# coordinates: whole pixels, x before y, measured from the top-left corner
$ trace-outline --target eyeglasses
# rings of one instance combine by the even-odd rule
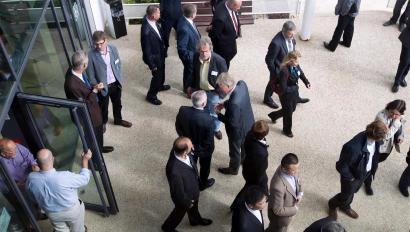
[[[105,42],[105,38],[103,41],[99,43],[95,43],[95,46],[102,46]]]

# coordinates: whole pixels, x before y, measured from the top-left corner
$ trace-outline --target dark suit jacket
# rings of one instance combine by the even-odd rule
[[[148,65],[151,71],[155,68],[162,67],[165,65],[166,49],[164,42],[162,38],[164,38],[161,28],[157,22],[157,27],[161,35],[161,39],[155,31],[149,24],[146,17],[144,17],[143,22],[141,28],[141,46],[143,54],[143,59],[144,63]]]
[[[339,160],[336,164],[336,169],[340,173],[342,181],[343,180],[349,181],[353,179],[357,180],[363,180],[367,172],[366,167],[370,154],[367,149],[367,137],[364,131],[359,133],[349,141],[343,145]],[[375,151],[372,161],[372,172],[377,169],[379,157],[379,150],[380,142],[376,142]]]
[[[336,221],[336,219],[332,217],[327,217],[318,220],[313,223],[307,228],[303,231],[306,232],[321,232],[322,227],[331,222]]]
[[[254,135],[250,130],[245,139],[244,145],[245,153],[246,155],[242,165],[242,173],[247,185],[257,185],[268,191],[267,185],[268,179],[268,175],[267,177],[266,171],[268,167],[268,146],[260,142]]]
[[[246,207],[244,201],[241,201],[239,206],[237,207],[233,210],[232,219],[232,225],[231,232],[263,232],[264,230],[263,216],[261,211],[262,220],[262,224]]]
[[[218,114],[218,119],[225,124],[226,131],[228,136],[230,140],[243,140],[255,121],[250,100],[248,89],[246,84],[244,81],[240,80],[231,94],[228,100],[223,104],[226,110],[224,115],[222,114]]]
[[[196,51],[196,47],[198,42],[200,38],[200,34],[196,27],[194,28],[183,15],[179,20],[178,22],[177,31],[177,46],[178,54],[180,58],[184,63],[188,62],[192,63],[194,58],[194,55]]]
[[[278,32],[272,40],[269,46],[268,51],[265,57],[265,63],[266,63],[269,70],[271,76],[278,77],[280,70],[280,65],[285,57],[288,53],[285,37],[284,37],[282,32]],[[294,50],[296,45],[296,40],[292,39]]]
[[[209,36],[212,40],[215,51],[219,52],[221,56],[226,57],[231,57],[231,58],[235,56],[237,52],[236,39],[241,35],[240,26],[240,22],[238,13],[236,11],[236,18],[238,22],[238,35],[235,29],[234,25],[227,9],[225,3],[220,3],[216,8],[215,14],[214,14],[212,22],[212,28],[210,32],[209,31]]]
[[[182,15],[182,11],[181,0],[160,0],[160,6],[161,18],[166,20],[170,19],[171,20],[178,20]]]
[[[404,29],[402,33],[400,34],[399,39],[402,43],[402,45],[406,47],[406,48],[410,48],[410,25],[408,20],[407,24],[408,26]]]
[[[298,92],[299,87],[298,86],[298,82],[299,78],[302,80],[306,87],[309,83],[310,84],[308,80],[300,67],[301,66],[297,66],[298,74],[296,75],[291,73],[289,65],[281,69],[279,75],[279,80],[280,90],[278,91],[279,95],[286,94],[288,94]]]
[[[184,136],[190,138],[195,148],[194,153],[196,155],[199,157],[207,157],[211,156],[214,150],[214,136],[213,119],[207,111],[203,110],[196,109],[193,107],[181,106],[177,115],[175,124],[176,130],[179,136]]]
[[[190,158],[193,169],[186,164],[176,158],[172,149],[170,153],[169,159],[166,166],[166,174],[170,188],[171,197],[176,207],[184,208],[188,209],[191,204],[192,200],[198,200],[200,192],[199,187],[199,181],[198,172],[195,165],[194,166],[191,156]]]
[[[217,89],[216,81],[219,74],[223,72],[227,72],[227,66],[225,60],[219,55],[213,52],[212,52],[209,66],[208,75],[208,81],[210,85]],[[199,60],[199,53],[195,53],[193,60],[194,62],[194,66],[193,77],[192,81],[191,86],[194,89],[200,89],[200,68],[201,64]]]
[[[66,73],[64,87],[67,99],[84,101],[86,103],[88,110],[90,114],[91,120],[94,127],[101,126],[103,122],[102,123],[102,118],[100,109],[97,98],[97,94],[92,91],[92,89],[89,89],[85,83],[80,79],[72,73],[72,69],[70,67]],[[83,78],[87,78],[84,75]]]

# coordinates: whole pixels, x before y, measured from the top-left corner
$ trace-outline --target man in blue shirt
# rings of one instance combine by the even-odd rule
[[[93,155],[89,149],[87,153],[82,153],[82,168],[79,174],[77,174],[67,171],[56,171],[53,166],[54,158],[50,150],[46,149],[41,149],[37,154],[37,162],[40,168],[39,172],[31,172],[26,183],[26,188],[32,198],[37,202],[41,209],[45,211],[51,222],[56,232],[64,231],[83,232],[87,230],[84,224],[84,213],[85,209],[82,201],[78,197],[77,189],[88,184],[90,177],[90,172],[88,168],[88,162]]]

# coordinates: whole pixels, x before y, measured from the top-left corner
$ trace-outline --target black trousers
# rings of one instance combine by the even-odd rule
[[[342,210],[346,210],[351,208],[350,205],[353,201],[354,195],[360,188],[364,181],[370,173],[369,172],[363,180],[359,180],[349,181],[341,179],[341,192],[337,194],[332,198],[328,201],[329,208],[334,209],[338,207]]]
[[[204,157],[192,156],[196,166],[198,160],[199,158],[200,170],[200,175],[199,173],[200,179],[200,183],[201,185],[207,183],[208,178],[210,174],[210,170],[212,157],[212,154]]]
[[[354,31],[354,23],[355,17],[352,17],[348,15],[344,16],[339,15],[338,22],[333,35],[332,39],[329,43],[330,50],[334,51],[337,47],[341,37],[342,37],[343,34],[343,43],[348,47],[350,47]]]
[[[157,67],[157,70],[153,71],[152,72],[152,77],[149,89],[147,95],[147,99],[157,99],[157,94],[161,88],[164,84],[165,80],[165,63],[161,66]]]
[[[178,226],[187,212],[190,223],[199,223],[202,219],[198,209],[198,200],[196,200],[191,208],[187,208],[181,207],[175,205],[174,209],[165,221],[162,226],[163,231],[174,231],[177,226]]]
[[[214,47],[214,52],[218,54],[222,57],[223,57],[226,63],[228,71],[230,66],[230,61],[234,58],[237,52],[236,47],[236,41],[234,41],[235,44],[230,46],[235,46],[228,50],[230,52],[227,52],[226,47],[225,49],[224,45],[220,45],[217,40],[213,39],[211,39]]]
[[[238,170],[241,163],[245,157],[245,154],[243,145],[244,139],[240,138],[241,139],[231,139],[228,133],[229,152],[230,161],[229,164],[229,168],[236,171]]]
[[[121,98],[122,92],[122,87],[117,80],[116,82],[109,85],[108,86],[108,92],[106,96],[104,96],[101,94],[98,95],[99,103],[102,114],[103,124],[106,124],[108,121],[108,115],[109,101],[111,98],[113,113],[114,119],[114,123],[120,123],[122,120],[121,110],[122,110]]]
[[[193,65],[193,60],[189,60],[187,61],[183,61],[184,68],[183,71],[183,89],[185,93],[187,89],[187,88],[191,86],[193,74],[194,64]]]
[[[410,185],[410,166],[409,164],[403,172],[400,179],[399,184],[399,188],[402,190],[406,190],[407,192],[407,189]]]
[[[280,96],[280,100],[282,107],[280,110],[271,112],[268,116],[272,118],[272,120],[276,120],[281,117],[283,117],[283,132],[288,133],[292,132],[292,119],[293,113],[296,108],[298,98],[299,100],[299,96],[298,92],[293,92],[295,93],[290,93],[284,94]]]
[[[267,84],[266,89],[265,87],[264,98],[264,102],[269,102],[267,103],[274,102],[272,98],[273,92],[274,94],[273,82],[274,78],[277,78],[274,75],[270,74],[269,81]]]
[[[163,31],[164,42],[166,46],[166,49],[168,49],[169,45],[169,40],[171,29],[174,28],[175,32],[177,29],[178,19],[174,19],[166,17],[166,18],[163,19],[162,27]]]
[[[397,0],[394,7],[393,11],[393,15],[390,20],[391,22],[396,23],[399,18],[400,17],[399,23],[401,24],[406,23],[407,19],[410,15],[410,4],[408,3],[405,10],[401,16],[400,18],[401,11],[403,6],[406,2],[408,0]]]
[[[394,85],[398,85],[404,80],[408,73],[410,68],[410,48],[408,48],[403,45],[402,46],[400,57],[400,60],[395,78]]]

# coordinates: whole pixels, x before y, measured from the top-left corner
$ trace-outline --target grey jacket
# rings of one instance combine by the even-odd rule
[[[88,52],[89,63],[86,71],[92,85],[97,84],[101,82],[104,84],[104,88],[101,92],[102,95],[105,96],[108,94],[107,80],[107,67],[99,51],[95,49],[93,49]],[[110,61],[113,72],[115,77],[118,82],[122,85],[121,70],[121,63],[118,51],[116,47],[112,45],[108,45],[108,49],[110,50]]]
[[[343,16],[348,15],[352,17],[356,17],[358,14],[360,7],[361,0],[338,0],[338,2],[335,8],[335,14]],[[357,12],[355,13],[351,13],[349,14],[349,12],[351,8],[354,3],[356,3],[357,8]]]
[[[383,140],[383,144],[379,146],[379,152],[382,153],[389,153],[392,151],[394,144],[395,135],[398,131],[399,133],[397,138],[403,140],[404,138],[404,125],[406,121],[403,117],[399,120],[395,120],[389,119],[389,114],[388,110],[382,110],[377,114],[376,119],[376,120],[380,120],[388,126],[388,132]]]

